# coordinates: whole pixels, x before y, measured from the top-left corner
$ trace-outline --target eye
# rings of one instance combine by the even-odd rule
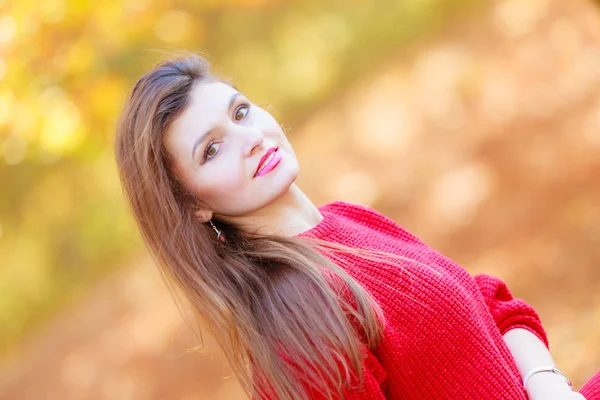
[[[218,149],[220,148],[220,144],[218,144],[213,141],[207,145],[207,146],[204,152],[204,161],[208,160],[212,158],[218,153]]]
[[[249,111],[250,107],[246,104],[241,105],[235,109],[234,114],[234,120],[236,121],[240,121],[246,117]]]

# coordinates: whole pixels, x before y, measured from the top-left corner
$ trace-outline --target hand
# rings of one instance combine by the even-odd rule
[[[584,396],[577,392],[572,391],[572,389],[567,383],[564,377],[550,372],[541,372],[532,376],[527,383],[526,391],[530,400],[585,400]]]

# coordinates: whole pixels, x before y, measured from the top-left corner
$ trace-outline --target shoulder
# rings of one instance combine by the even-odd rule
[[[323,210],[337,215],[357,227],[365,228],[395,239],[399,239],[405,244],[413,244],[421,246],[427,246],[422,240],[395,221],[382,213],[368,206],[342,201],[335,201],[322,206]]]
[[[319,207],[320,210],[325,211],[333,212],[340,215],[355,216],[361,216],[367,214],[381,214],[374,209],[367,206],[349,202],[338,200],[326,204]]]
[[[392,233],[396,234],[400,233],[405,234],[406,230],[393,220],[375,209],[368,206],[342,201],[335,201],[319,207],[320,211],[334,214],[339,217],[347,221],[361,226],[367,228],[376,230],[380,232]]]
[[[377,219],[381,214],[369,207],[363,205],[342,201],[334,201],[319,207],[319,210],[323,213],[330,213],[342,218],[358,222],[369,221],[374,218]]]

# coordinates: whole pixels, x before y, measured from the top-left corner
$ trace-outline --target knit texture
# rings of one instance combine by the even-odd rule
[[[319,207],[323,219],[314,227],[297,237],[313,237],[353,247],[387,252],[406,257],[410,260],[379,263],[344,253],[345,263],[341,266],[374,297],[384,311],[386,325],[382,342],[374,350],[364,349],[365,383],[363,389],[349,389],[343,394],[346,400],[478,399],[513,400],[527,399],[516,364],[501,335],[511,329],[523,328],[533,332],[548,346],[546,335],[535,310],[521,299],[515,299],[502,280],[486,275],[470,276],[467,271],[448,258],[440,254],[390,219],[367,207],[338,201]],[[600,375],[592,384],[588,392],[596,395],[587,399],[599,399]],[[310,399],[324,399],[321,393],[311,393]]]
[[[595,400],[600,399],[600,370],[581,388],[580,392],[586,399],[591,400]]]

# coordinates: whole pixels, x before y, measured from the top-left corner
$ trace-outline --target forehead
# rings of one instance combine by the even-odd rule
[[[208,107],[222,105],[226,106],[230,97],[238,91],[226,83],[211,81],[201,81],[195,83],[190,93],[189,104],[190,106],[194,106]]]
[[[187,119],[191,118],[195,120],[202,120],[212,116],[219,112],[226,112],[229,101],[232,95],[237,92],[233,87],[221,82],[198,82],[192,88],[186,109],[183,112],[178,119]]]
[[[174,137],[181,136],[188,137],[201,134],[205,131],[212,128],[216,124],[217,120],[227,113],[227,109],[232,95],[238,91],[226,83],[218,82],[198,82],[191,88],[187,106],[180,115],[175,118],[171,123],[167,133],[167,141],[169,141],[169,137]]]

